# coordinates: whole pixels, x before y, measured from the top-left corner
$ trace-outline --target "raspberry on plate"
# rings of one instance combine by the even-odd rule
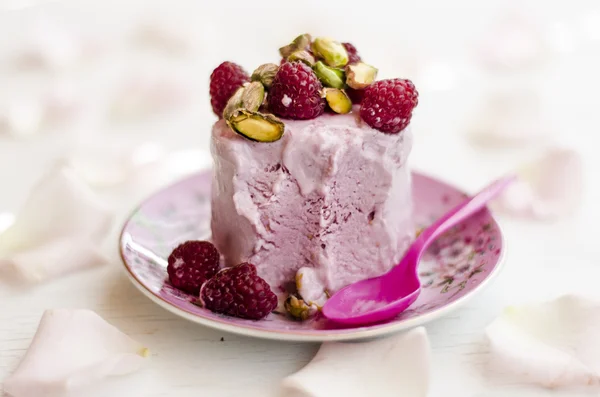
[[[410,122],[412,115],[412,110],[418,105],[418,93],[410,80],[400,79],[389,79],[375,82],[366,89],[361,103],[360,114],[361,118],[371,127],[386,133],[397,133],[403,130]]]
[[[205,241],[187,241],[175,248],[169,256],[167,270],[171,284],[176,288],[194,295],[198,296],[200,289],[205,282],[212,277],[219,271],[220,257],[219,253],[212,243]]]
[[[361,61],[361,58],[357,50],[353,44],[349,43],[342,43],[348,54],[348,64],[352,64],[357,63]]]
[[[310,67],[301,62],[285,62],[280,67],[275,77],[268,96],[269,108],[271,112],[278,116],[283,118],[300,120],[313,119],[317,117],[323,113],[325,109],[325,101],[321,95],[322,85],[318,78]]]
[[[278,301],[277,296],[272,292],[268,283],[257,275],[256,267],[249,263],[243,263],[234,267],[228,268],[221,271],[204,285],[200,293],[200,299],[204,307],[214,312],[247,319],[258,320],[265,317],[276,308]]]
[[[221,118],[225,107],[228,101],[238,88],[246,82],[250,81],[250,77],[246,71],[240,66],[234,63],[226,61],[220,64],[212,73],[210,77],[210,89],[211,105],[214,113]]]

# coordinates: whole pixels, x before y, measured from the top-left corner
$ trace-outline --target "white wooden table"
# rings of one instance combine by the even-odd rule
[[[124,274],[117,253],[117,230],[129,210],[154,187],[102,192],[114,204],[120,219],[105,247],[113,259],[112,264],[28,289],[0,283],[0,382],[13,370],[26,350],[45,308],[90,308],[151,349],[152,357],[139,373],[112,381],[90,392],[86,397],[113,395],[137,397],[172,396],[183,397],[276,396],[279,381],[309,362],[319,345],[270,342],[228,335],[186,322],[156,306],[133,287]],[[598,100],[600,60],[599,41],[594,48],[574,51],[557,63],[547,77],[548,106],[563,139],[582,152],[586,165],[586,194],[580,213],[556,223],[538,223],[501,217],[508,244],[507,265],[497,280],[474,300],[452,314],[426,326],[433,346],[432,386],[430,396],[511,397],[598,395],[572,392],[555,393],[485,376],[487,351],[483,330],[505,305],[553,298],[563,293],[579,293],[599,298],[600,246],[596,240],[600,211],[600,194],[597,173],[600,169]],[[193,146],[205,149],[211,120],[206,83],[212,65],[225,58],[261,60],[256,54],[240,49],[241,56],[233,57],[213,40],[204,39],[199,54],[177,62],[172,70],[188,79],[194,91],[189,105],[172,113],[133,124],[106,123],[104,111],[109,92],[101,82],[116,82],[120,76],[144,64],[146,58],[131,55],[123,44],[95,64],[59,76],[74,79],[87,87],[87,110],[76,122],[26,141],[0,138],[0,212],[15,212],[42,171],[82,137],[100,140],[154,140],[171,149]],[[414,122],[416,141],[412,162],[414,167],[453,182],[471,192],[527,156],[528,151],[499,152],[481,151],[467,145],[460,133],[466,108],[456,109],[451,106],[470,103],[469,90],[454,87],[451,91],[422,92],[422,101]],[[405,5],[419,17],[431,14],[431,20],[423,19],[423,47],[441,56],[456,57],[448,47],[456,37],[468,37],[464,26],[449,33],[450,38],[430,33],[436,25],[441,30],[476,21],[463,15],[466,6],[480,3],[463,0],[448,8],[448,18],[440,18],[433,6],[444,7],[442,2],[429,1],[422,5]],[[147,15],[153,6],[141,7],[139,2],[118,9],[117,2],[54,8],[56,15],[78,15],[83,12],[111,37],[118,37],[136,14]],[[1,98],[35,90],[48,76],[15,75],[4,67],[0,72]],[[15,11],[0,11],[0,42],[5,48],[29,14]],[[186,2],[193,12],[171,8],[168,18],[181,18],[200,35],[205,28],[194,23],[193,14],[205,22],[211,20],[208,9]],[[259,29],[250,36],[265,48],[282,39]],[[369,42],[342,23],[333,28],[361,42]],[[544,3],[544,16],[559,17],[563,9]],[[285,34],[302,28],[298,20],[288,26],[280,25]],[[373,49],[373,58],[393,64],[394,60]],[[587,10],[595,3],[580,1],[576,6]],[[418,29],[419,23],[414,25],[397,27],[400,31]],[[494,14],[494,9],[475,8],[486,15]],[[565,19],[577,15],[572,7]],[[380,35],[385,27],[372,27]],[[466,18],[464,24],[452,19]],[[529,7],[543,3],[531,1]]]

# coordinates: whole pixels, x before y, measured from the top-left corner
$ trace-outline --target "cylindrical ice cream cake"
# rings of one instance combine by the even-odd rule
[[[232,131],[222,119],[213,126],[211,148],[214,164],[214,174],[212,196],[212,239],[229,266],[249,261],[255,265],[259,275],[267,281],[275,291],[285,289],[287,284],[295,281],[299,270],[312,285],[305,286],[331,294],[350,283],[386,272],[400,260],[414,236],[411,178],[407,163],[412,144],[410,126],[398,134],[386,134],[371,128],[360,119],[358,110],[342,115],[325,114],[313,120],[285,120],[285,133],[279,141],[268,143],[251,141]]]

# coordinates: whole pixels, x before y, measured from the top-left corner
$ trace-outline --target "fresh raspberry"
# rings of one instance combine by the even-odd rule
[[[364,96],[365,89],[355,89],[348,87],[347,86],[346,91],[353,104],[359,104],[361,103]]]
[[[256,267],[249,263],[243,263],[234,267],[222,270],[202,287],[200,298],[204,306],[211,311],[236,317],[257,320],[264,318],[275,309],[278,303],[277,297],[271,290],[267,282],[257,275]]]
[[[181,290],[198,296],[201,286],[218,272],[220,258],[219,253],[212,243],[205,241],[187,241],[175,248],[168,258],[168,265],[167,270],[171,284],[175,287]]]
[[[410,122],[412,115],[412,110],[418,105],[418,93],[410,80],[398,79],[389,79],[375,82],[365,89],[364,97],[361,103],[360,116],[367,124],[376,129],[386,133],[397,133],[403,130]]]
[[[361,61],[361,58],[357,50],[353,44],[349,43],[342,43],[342,44],[345,48],[348,54],[349,58],[348,64],[352,64],[357,63]]]
[[[300,120],[307,119],[314,119],[323,113],[325,108],[325,100],[321,96],[322,85],[310,67],[301,62],[285,62],[280,67],[275,77],[268,96],[269,110],[276,115],[283,118]]]
[[[246,82],[250,81],[250,78],[247,72],[240,66],[234,63],[226,61],[222,63],[215,69],[213,71],[210,77],[210,91],[211,103],[213,111],[217,116],[221,117],[224,109],[230,97],[234,94],[236,90]]]

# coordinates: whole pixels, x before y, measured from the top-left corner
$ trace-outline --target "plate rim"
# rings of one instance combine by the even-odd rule
[[[120,258],[126,274],[133,285],[152,301],[164,309],[191,322],[205,326],[209,328],[247,337],[269,340],[292,342],[335,342],[356,341],[381,337],[413,328],[435,320],[457,309],[475,296],[496,279],[504,267],[506,258],[507,250],[506,240],[503,227],[490,208],[486,206],[499,231],[502,249],[492,272],[469,292],[452,302],[431,312],[398,322],[355,328],[334,330],[333,334],[317,334],[304,334],[300,332],[284,332],[229,324],[225,321],[205,318],[178,307],[158,296],[136,277],[125,257],[124,252],[126,230],[133,217],[147,202],[160,193],[212,169],[205,168],[182,178],[157,190],[148,196],[129,212],[118,236],[118,249]],[[450,187],[464,194],[463,189],[457,187],[438,178],[413,169],[411,174],[426,178]]]

